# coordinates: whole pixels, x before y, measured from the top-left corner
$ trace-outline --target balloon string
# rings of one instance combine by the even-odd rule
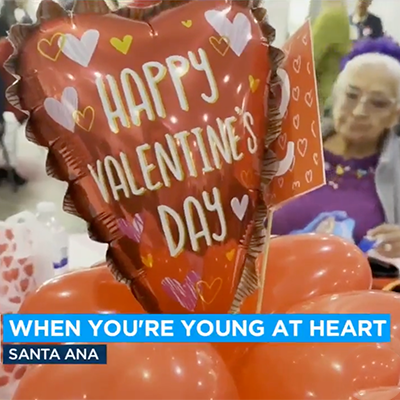
[[[269,247],[272,229],[273,215],[273,211],[271,208],[268,212],[267,217],[266,237],[262,258],[262,263],[260,273],[260,286],[258,294],[256,313],[260,314],[262,310],[263,301],[265,286],[266,274],[268,261]]]

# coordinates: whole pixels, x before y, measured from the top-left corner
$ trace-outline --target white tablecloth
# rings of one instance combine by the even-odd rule
[[[95,242],[90,239],[87,234],[70,234],[69,251],[69,265],[70,269],[77,269],[89,267],[96,263],[100,262],[105,260],[105,256],[107,248],[107,245]]]

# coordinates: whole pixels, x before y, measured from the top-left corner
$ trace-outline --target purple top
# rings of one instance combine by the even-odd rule
[[[359,243],[369,230],[385,222],[384,212],[376,191],[375,180],[375,170],[380,156],[376,155],[361,159],[346,160],[329,152],[325,151],[325,167],[327,184],[320,188],[288,203],[274,213],[272,233],[278,235],[319,232],[338,235]]]

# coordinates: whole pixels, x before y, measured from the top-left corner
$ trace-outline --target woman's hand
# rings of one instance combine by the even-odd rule
[[[379,242],[379,244],[375,250],[381,255],[385,257],[392,258],[400,258],[400,226],[388,224],[383,224],[371,230],[367,234],[367,236]]]

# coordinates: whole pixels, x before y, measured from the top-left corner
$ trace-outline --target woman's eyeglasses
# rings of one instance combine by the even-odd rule
[[[344,92],[344,100],[345,106],[353,109],[357,106],[361,104],[364,106],[366,112],[383,112],[389,110],[396,103],[396,99],[379,96],[370,95],[365,95],[355,91],[349,90]]]

